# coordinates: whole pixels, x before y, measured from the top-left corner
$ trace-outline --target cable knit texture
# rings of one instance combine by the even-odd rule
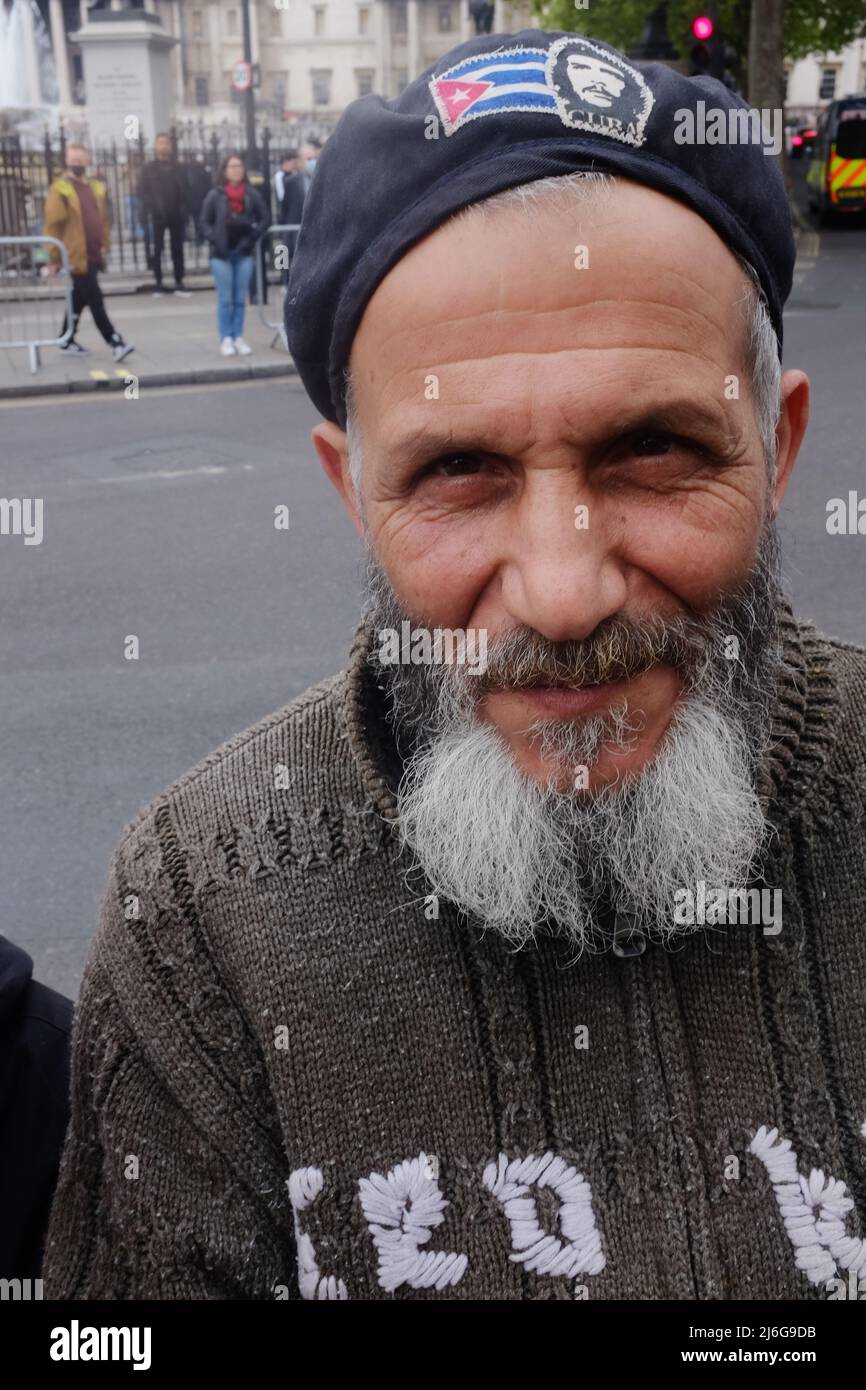
[[[711,928],[668,952],[651,945],[640,959],[571,955],[552,934],[517,953],[444,900],[432,908],[423,878],[399,854],[393,830],[398,769],[360,628],[345,669],[227,744],[161,795],[128,826],[114,859],[75,1017],[72,1112],[43,1268],[46,1296],[106,1299],[692,1299],[826,1298],[827,1275],[866,1270],[866,733],[866,652],[823,637],[788,615],[773,747],[758,788],[775,830],[762,881],[783,891],[783,930],[775,937],[747,925]],[[574,1046],[581,1025],[589,1047]]]

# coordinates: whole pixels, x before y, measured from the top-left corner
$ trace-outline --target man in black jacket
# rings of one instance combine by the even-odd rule
[[[184,285],[184,227],[189,211],[188,193],[183,171],[174,159],[171,140],[167,134],[158,134],[155,141],[155,159],[145,164],[140,177],[138,190],[145,217],[151,222],[153,237],[152,266],[155,279],[154,297],[162,295],[162,252],[166,230],[169,234],[176,295],[187,298],[189,294]]]
[[[33,961],[24,951],[0,935],[0,1279],[31,1279],[39,1277],[49,1210],[57,1178],[61,1150],[69,1115],[69,1048],[73,1007],[68,998],[32,980]]]
[[[298,162],[298,171],[284,179],[283,194],[279,209],[279,220],[282,225],[291,225],[300,224],[304,204],[318,157],[322,147],[321,141],[311,140],[301,147]],[[287,233],[286,238],[290,255],[293,255],[297,239],[297,232]]]

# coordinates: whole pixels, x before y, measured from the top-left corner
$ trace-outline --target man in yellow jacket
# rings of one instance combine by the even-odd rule
[[[111,348],[115,361],[121,361],[134,350],[115,329],[107,314],[98,277],[110,245],[110,222],[104,185],[99,180],[87,178],[88,152],[85,146],[74,144],[67,147],[67,166],[63,174],[52,181],[46,198],[43,233],[61,241],[67,249],[73,280],[73,322],[71,336],[61,350],[71,354],[85,354],[88,350],[78,343],[75,336],[82,310],[89,305],[96,326]],[[58,273],[61,263],[60,252],[51,246],[51,273]],[[69,324],[65,317],[61,336],[65,335]]]

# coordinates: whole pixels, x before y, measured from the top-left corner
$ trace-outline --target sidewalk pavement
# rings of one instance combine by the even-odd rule
[[[276,330],[263,325],[258,306],[247,304],[244,336],[253,349],[252,355],[223,358],[219,351],[214,288],[194,289],[189,299],[178,298],[170,292],[155,300],[149,292],[130,295],[125,285],[115,294],[108,278],[103,283],[107,311],[118,332],[136,348],[121,364],[115,363],[109,347],[98,334],[88,309],[83,313],[76,338],[91,352],[86,356],[69,357],[54,346],[40,349],[41,367],[31,374],[27,349],[0,347],[0,399],[94,390],[123,390],[132,374],[140,388],[261,377],[294,376],[297,372]],[[281,288],[269,287],[269,302],[262,309],[271,324],[280,321]],[[4,319],[12,307],[4,308]]]

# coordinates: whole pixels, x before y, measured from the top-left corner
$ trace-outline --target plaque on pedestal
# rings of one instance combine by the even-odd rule
[[[84,27],[70,36],[70,40],[81,46],[83,61],[86,111],[90,141],[96,144],[133,139],[138,128],[148,142],[169,124],[173,102],[169,52],[179,40],[166,33],[156,15],[142,10],[106,11],[97,12]],[[130,126],[129,117],[137,117],[138,127]]]

